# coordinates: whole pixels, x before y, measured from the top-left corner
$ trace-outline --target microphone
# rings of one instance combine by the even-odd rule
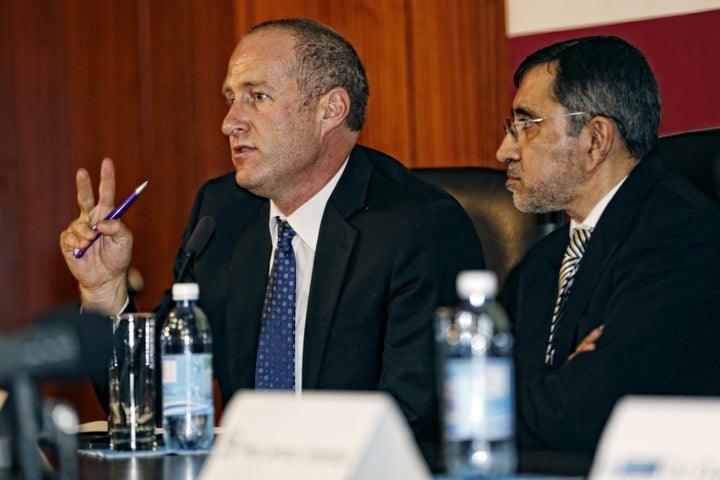
[[[27,333],[0,338],[0,382],[8,381],[21,374],[36,378],[47,378],[58,377],[69,378],[103,373],[107,374],[107,362],[112,351],[112,325],[108,317],[99,314],[66,312],[49,314],[39,320]]]
[[[206,246],[215,229],[215,222],[213,218],[209,216],[203,216],[198,222],[186,244],[183,261],[176,278],[176,282],[181,282],[185,274],[186,270],[194,256],[202,251]],[[168,313],[172,299],[172,295],[166,293],[160,305],[156,311],[156,319],[160,322]]]
[[[188,266],[191,259],[198,253],[204,249],[215,229],[215,222],[213,218],[209,216],[203,216],[198,222],[187,243],[185,250],[184,259],[177,277],[177,282],[181,282],[184,275],[185,271]]]

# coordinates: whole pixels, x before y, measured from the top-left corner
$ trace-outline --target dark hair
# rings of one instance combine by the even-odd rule
[[[527,72],[537,66],[547,64],[556,68],[554,88],[555,99],[570,111],[583,111],[592,116],[599,115],[607,117],[615,123],[630,153],[639,160],[656,149],[661,112],[660,95],[655,77],[644,56],[637,48],[620,38],[608,36],[592,36],[557,43],[534,52],[521,63],[514,75],[514,83],[517,88]],[[571,117],[571,134],[577,136],[588,119],[586,115]]]
[[[290,30],[297,39],[296,50],[297,55],[295,69],[291,74],[295,78],[303,93],[307,95],[306,105],[335,87],[340,87],[346,90],[350,99],[350,110],[345,122],[352,131],[361,131],[365,121],[365,113],[369,95],[369,88],[364,68],[356,52],[350,43],[336,31],[326,25],[312,20],[300,18],[291,18],[266,21],[251,28],[247,34],[270,28],[278,28]]]

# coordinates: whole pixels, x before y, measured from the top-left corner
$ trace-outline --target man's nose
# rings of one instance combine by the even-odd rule
[[[520,161],[520,148],[517,141],[510,133],[506,133],[503,138],[496,152],[496,158],[498,162],[505,163],[509,163],[513,161]]]
[[[240,104],[240,102],[233,102],[231,105],[222,123],[221,129],[224,135],[230,136],[247,131],[248,124]]]

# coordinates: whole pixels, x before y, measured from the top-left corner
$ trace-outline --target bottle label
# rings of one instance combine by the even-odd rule
[[[489,358],[457,358],[447,359],[445,367],[444,401],[445,405],[445,435],[448,440],[459,441],[480,438],[490,441],[510,439],[514,434],[513,379],[513,366],[510,358],[491,357]]]
[[[212,414],[214,410],[213,391],[212,353],[194,353],[190,355],[182,354],[176,354],[162,355],[163,416],[186,415],[184,414],[199,415]]]

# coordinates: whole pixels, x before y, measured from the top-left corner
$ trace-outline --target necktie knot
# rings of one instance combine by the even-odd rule
[[[565,255],[571,256],[573,258],[581,258],[584,254],[587,243],[589,241],[592,230],[583,228],[576,228],[573,232]]]
[[[277,219],[279,220],[278,227],[278,242],[277,247],[287,253],[290,251],[292,238],[296,235],[296,233],[289,224],[286,220],[281,220]]]

